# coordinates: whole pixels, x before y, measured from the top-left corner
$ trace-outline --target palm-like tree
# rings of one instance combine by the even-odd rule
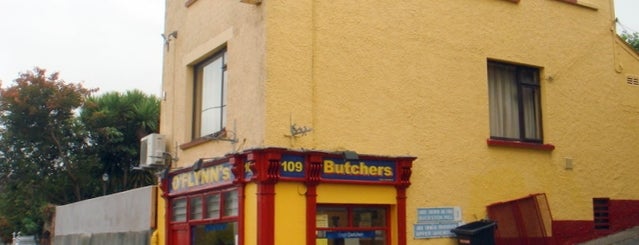
[[[109,174],[109,188],[115,192],[146,185],[153,184],[154,178],[148,173],[141,171],[132,171],[139,162],[139,153],[140,139],[150,133],[158,132],[159,126],[159,116],[160,100],[155,96],[145,94],[138,90],[133,90],[125,93],[111,92],[98,96],[89,98],[80,115],[81,120],[91,133],[92,145],[102,161],[104,173]]]

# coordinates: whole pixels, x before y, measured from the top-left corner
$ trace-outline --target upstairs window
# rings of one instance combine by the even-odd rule
[[[227,79],[227,69],[226,48],[201,63],[195,66],[194,73],[195,82],[194,103],[194,138],[197,138],[216,133],[222,131],[226,125],[226,101]]]
[[[542,143],[542,137],[539,72],[538,68],[488,61],[488,70],[489,103],[490,123],[490,129],[491,139],[507,140],[538,143]]]

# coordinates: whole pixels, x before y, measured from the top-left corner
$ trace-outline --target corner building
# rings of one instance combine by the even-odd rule
[[[418,0],[365,2],[361,1],[277,0],[166,0],[166,11],[161,130],[170,160],[161,176],[157,234],[158,244],[231,244],[254,245],[297,244],[320,245],[406,245],[457,244],[457,239],[450,229],[485,218],[499,222],[494,236],[498,244],[570,244],[587,241],[639,225],[639,185],[635,185],[639,166],[639,55],[615,35],[615,18],[612,0]]]

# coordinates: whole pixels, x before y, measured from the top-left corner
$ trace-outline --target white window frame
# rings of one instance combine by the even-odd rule
[[[224,48],[209,58],[194,66],[194,104],[193,137],[198,138],[217,133],[225,129],[226,125],[227,101],[227,50]]]

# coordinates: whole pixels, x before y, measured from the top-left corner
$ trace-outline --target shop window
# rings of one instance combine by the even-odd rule
[[[388,240],[389,224],[387,217],[388,209],[386,206],[370,206],[348,205],[319,205],[317,208],[316,218],[317,236],[317,244],[334,245],[383,245],[390,244]]]
[[[238,212],[238,198],[237,193],[238,192],[235,191],[231,192],[225,192],[224,195],[224,215],[225,217],[232,216],[237,216]]]
[[[488,61],[488,76],[489,98],[490,129],[491,139],[516,141],[538,143],[542,143],[541,104],[540,86],[539,77],[539,69],[531,67]]]
[[[198,197],[192,197],[190,201],[190,218],[191,220],[196,219],[200,219],[204,218],[202,216],[203,213],[202,208],[202,197],[200,196],[196,196]]]
[[[214,194],[206,197],[206,201],[207,213],[206,218],[211,219],[216,219],[220,218],[220,194]]]
[[[194,118],[193,137],[198,138],[220,132],[225,128],[226,114],[227,72],[226,49],[223,49],[210,58],[195,66],[194,73],[195,82],[194,101]]]
[[[191,245],[232,245],[237,244],[237,222],[229,222],[225,223],[206,224],[198,225],[193,226],[191,231],[192,237]]]
[[[186,214],[187,200],[185,199],[177,199],[173,201],[172,206],[172,217],[171,221],[175,222],[179,222],[186,221]]]

